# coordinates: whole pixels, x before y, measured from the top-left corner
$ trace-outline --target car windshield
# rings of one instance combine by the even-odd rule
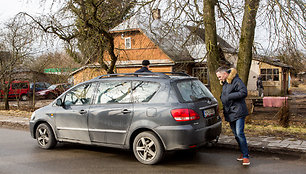
[[[206,88],[204,84],[198,80],[190,80],[186,81],[181,81],[177,83],[177,87],[181,96],[185,103],[186,102],[193,102],[206,99],[207,100],[214,100],[214,98],[210,91]]]
[[[53,90],[58,86],[56,85],[52,85],[48,87],[49,90]]]

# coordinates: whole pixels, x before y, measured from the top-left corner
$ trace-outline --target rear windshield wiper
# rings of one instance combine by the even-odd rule
[[[209,97],[206,97],[206,96],[198,98],[193,96],[191,96],[191,98],[193,101],[197,101],[204,100],[210,101],[213,100]]]

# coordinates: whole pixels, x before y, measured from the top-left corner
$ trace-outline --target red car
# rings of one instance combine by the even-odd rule
[[[24,101],[28,99],[28,93],[30,90],[30,86],[29,81],[22,81],[14,80],[16,81],[12,81],[9,88],[8,98],[19,98]],[[0,93],[1,93],[0,98],[3,98],[4,92],[1,88]],[[7,81],[6,84],[8,83]]]
[[[60,84],[56,84],[52,85],[45,90],[39,91],[35,93],[35,96],[40,99],[54,99],[60,95],[65,91],[71,87],[71,85],[67,83],[64,83]]]

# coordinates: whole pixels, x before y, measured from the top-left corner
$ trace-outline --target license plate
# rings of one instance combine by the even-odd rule
[[[213,108],[209,108],[211,109],[206,109],[203,111],[204,115],[204,117],[209,117],[215,115],[215,109]]]

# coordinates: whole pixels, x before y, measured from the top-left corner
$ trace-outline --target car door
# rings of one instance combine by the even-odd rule
[[[108,80],[99,83],[96,93],[94,104],[91,106],[88,121],[89,131],[90,137],[93,142],[107,143],[112,144],[123,144],[133,116],[133,105],[131,101],[131,81]]]
[[[83,84],[76,87],[66,93],[63,97],[63,106],[57,106],[54,117],[55,117],[56,127],[58,133],[58,137],[63,139],[67,139],[86,142],[90,142],[87,123],[89,106],[92,101],[93,95],[95,89],[96,83],[86,83],[88,84]]]

